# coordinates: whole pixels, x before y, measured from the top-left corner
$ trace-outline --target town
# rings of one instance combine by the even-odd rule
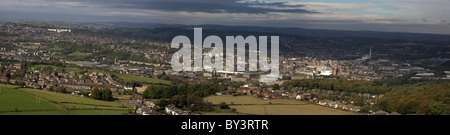
[[[181,104],[162,103],[155,95],[147,96],[151,86],[167,89],[180,85],[194,86],[209,83],[216,84],[222,88],[213,88],[205,94],[191,93],[202,98],[211,95],[222,96],[253,96],[263,100],[287,99],[360,114],[377,114],[398,115],[398,112],[389,112],[375,107],[383,99],[390,88],[386,84],[378,86],[368,87],[371,91],[361,89],[352,91],[345,88],[319,86],[319,83],[333,83],[342,82],[368,84],[377,83],[387,79],[404,79],[416,81],[430,80],[447,81],[450,77],[450,70],[443,65],[449,63],[448,52],[438,51],[431,55],[436,57],[429,57],[425,53],[418,59],[397,59],[396,56],[418,51],[422,49],[429,50],[437,50],[437,46],[430,43],[380,43],[376,45],[364,46],[355,50],[360,52],[349,52],[347,58],[335,57],[326,57],[326,51],[315,51],[311,53],[305,54],[310,48],[301,45],[294,52],[280,53],[280,76],[275,82],[261,82],[262,71],[212,71],[203,69],[195,72],[179,71],[171,68],[171,57],[177,50],[171,47],[169,42],[158,39],[145,39],[139,35],[131,37],[117,29],[91,26],[63,25],[44,24],[44,26],[28,23],[0,22],[1,37],[0,61],[0,82],[24,87],[88,97],[94,88],[108,89],[115,93],[128,94],[130,98],[120,102],[134,107],[133,114],[148,115],[199,115],[195,110],[229,110],[234,113],[230,107],[221,107],[217,104],[206,101],[196,104],[197,109],[187,109],[191,105]],[[287,45],[297,46],[297,42],[291,37],[280,37],[280,48]],[[310,80],[318,81],[317,86],[305,85]],[[380,51],[380,46],[389,46],[390,50],[386,51]],[[391,46],[409,46],[398,50]],[[175,102],[179,99],[171,99]]]

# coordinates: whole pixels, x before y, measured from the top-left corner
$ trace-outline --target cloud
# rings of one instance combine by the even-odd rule
[[[310,10],[301,9],[302,5],[285,5],[285,2],[271,2],[273,3],[265,2],[253,1],[231,0],[91,0],[70,0],[65,2],[55,1],[55,2],[66,6],[77,7],[84,6],[88,7],[96,5],[99,7],[115,9],[131,9],[150,10],[154,10],[174,12],[193,12],[216,13],[237,13],[260,14],[264,14],[270,12],[276,12],[299,13],[317,13],[314,11],[308,11]],[[270,7],[280,7],[280,9],[272,8]],[[283,7],[291,7],[288,9],[283,9]]]
[[[428,31],[435,31],[439,33],[450,34],[449,23],[450,19],[448,6],[450,2],[441,0],[399,0],[395,1],[387,0],[369,0],[361,2],[350,1],[308,0],[302,0],[301,2],[294,0],[272,0],[268,1],[256,0],[0,0],[0,18],[4,18],[11,17],[24,19],[28,18],[35,19],[43,18],[48,20],[55,19],[90,21],[130,21],[163,23],[182,24],[208,24],[270,26],[320,28],[373,30],[375,28],[382,30],[393,30],[397,27],[402,28],[398,31],[409,31],[406,27],[411,27],[411,31],[415,29],[419,32]],[[416,28],[421,25],[428,30]],[[381,28],[386,25],[385,29]]]

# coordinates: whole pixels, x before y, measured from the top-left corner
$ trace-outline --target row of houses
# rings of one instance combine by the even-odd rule
[[[67,88],[67,92],[89,90],[93,89],[95,87],[109,88],[113,91],[121,91],[130,90],[129,87],[122,86],[118,83],[113,80],[110,74],[105,74],[101,72],[91,72],[77,73],[73,71],[66,71],[58,69],[54,69],[43,67],[34,67],[28,68],[26,72],[21,71],[21,63],[11,64],[4,64],[0,63],[0,66],[4,68],[3,72],[0,75],[0,82],[9,82],[15,84],[24,83],[28,87],[39,89],[48,90],[53,86],[59,85]]]
[[[317,104],[324,106],[332,107],[333,108],[346,110],[350,111],[354,111],[359,112],[361,108],[360,106],[356,106],[349,104],[347,104],[347,105],[337,101],[323,100],[319,100]]]
[[[254,95],[258,95],[263,98],[272,99],[281,99],[283,98],[282,93],[273,91],[266,90],[262,90],[259,88],[254,88],[242,87],[235,90],[230,90],[222,92],[219,92],[215,94],[218,95],[230,95],[234,93],[237,94],[243,94]]]
[[[165,107],[165,112],[170,115],[188,115],[188,112],[184,111],[181,110],[177,108],[173,105],[169,105]]]

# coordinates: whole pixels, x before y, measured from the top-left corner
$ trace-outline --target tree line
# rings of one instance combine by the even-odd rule
[[[377,105],[379,109],[388,111],[389,112],[398,112],[402,114],[411,114],[434,115],[450,115],[450,84],[448,80],[442,80],[440,81],[431,81],[416,83],[418,84],[409,85],[395,86],[390,92],[386,93],[384,97],[379,101]]]
[[[311,79],[295,80],[284,82],[281,86],[289,90],[290,90],[294,87],[303,87],[303,89],[318,89],[354,93],[385,94],[373,107],[376,110],[382,110],[390,112],[397,112],[403,114],[414,114],[437,115],[446,115],[450,114],[450,80],[419,80],[403,78],[397,78],[395,79],[386,79],[374,81],[351,80],[329,79]]]
[[[109,101],[115,100],[114,99],[112,95],[112,91],[108,88],[100,88],[97,87],[93,88],[93,89],[90,94],[91,94],[90,97],[95,99]]]
[[[170,98],[176,95],[188,95],[186,94],[202,97],[208,96],[220,91],[224,91],[228,88],[226,86],[218,83],[210,82],[212,83],[204,83],[192,84],[182,83],[175,85],[170,86],[152,85],[148,86],[144,92],[143,93],[143,97],[149,99],[165,99]]]

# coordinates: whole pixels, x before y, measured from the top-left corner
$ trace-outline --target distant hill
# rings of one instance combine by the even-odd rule
[[[212,25],[199,25],[199,27],[212,29],[225,30],[238,30],[243,31],[266,32],[270,32],[286,34],[296,35],[320,37],[355,37],[372,38],[395,39],[405,40],[412,41],[419,41],[440,42],[450,42],[450,35],[432,34],[412,33],[390,32],[363,31],[336,30],[331,30],[309,29],[300,28],[278,27],[271,27],[249,26],[234,26]]]
[[[372,38],[376,38],[391,39],[413,41],[439,42],[450,42],[450,35],[436,34],[409,33],[397,32],[389,32],[367,31],[361,31],[339,30],[333,30],[311,29],[300,28],[286,27],[274,27],[252,26],[236,26],[214,25],[188,25],[172,24],[150,23],[124,22],[78,22],[75,24],[83,25],[87,25],[109,27],[117,27],[122,28],[126,27],[137,28],[172,28],[195,27],[201,27],[205,29],[228,30],[238,31],[257,32],[266,32],[283,34],[287,34],[295,36],[302,36],[325,37],[349,37]]]
[[[79,22],[69,21],[65,22],[45,21],[39,21],[33,20],[36,22],[55,24],[82,25],[85,26],[110,27],[121,28],[148,28],[152,29],[157,28],[173,28],[196,27],[201,27],[205,29],[226,30],[240,31],[255,32],[269,32],[273,34],[279,33],[280,34],[288,34],[294,36],[302,36],[325,37],[334,37],[338,38],[343,37],[375,38],[390,39],[412,41],[437,42],[450,42],[450,35],[438,34],[411,33],[397,32],[390,32],[368,31],[335,30],[313,29],[298,28],[290,27],[275,27],[253,26],[235,26],[215,25],[211,24],[199,25],[193,25],[171,24],[154,23],[136,22]]]

